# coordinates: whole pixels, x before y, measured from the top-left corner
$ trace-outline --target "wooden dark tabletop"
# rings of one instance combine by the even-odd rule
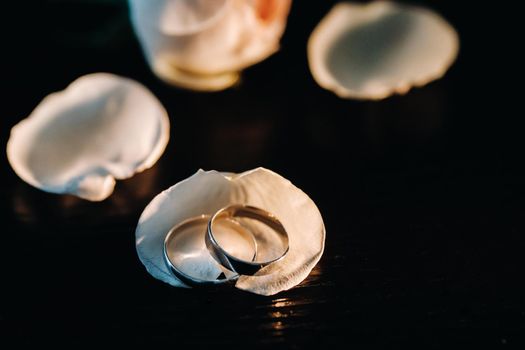
[[[412,1],[435,8],[459,30],[462,46],[458,60],[444,78],[401,97],[397,96],[380,102],[344,101],[317,86],[308,71],[305,46],[309,33],[334,2],[323,0],[295,1],[280,53],[245,71],[240,87],[213,94],[187,92],[163,84],[149,71],[128,22],[125,1],[93,1],[37,0],[12,3],[13,9],[4,13],[2,54],[0,138],[5,147],[11,127],[29,114],[45,95],[61,89],[82,74],[104,71],[134,78],[149,87],[168,109],[172,124],[171,139],[166,152],[153,168],[118,184],[112,197],[101,203],[92,203],[72,197],[44,193],[26,184],[14,174],[3,151],[0,157],[1,269],[0,338],[22,344],[101,344],[206,345],[225,344],[237,347],[281,345],[288,348],[342,344],[347,348],[394,347],[412,343],[425,350],[453,345],[487,345],[492,348],[521,343],[525,329],[525,310],[523,278],[524,218],[523,117],[491,92],[505,87],[487,82],[500,73],[490,69],[500,43],[490,40],[491,50],[481,51],[488,43],[479,37],[483,28],[468,8],[451,1]],[[148,275],[135,253],[134,231],[141,211],[157,193],[203,168],[239,172],[263,165],[281,174],[309,194],[321,211],[327,228],[326,249],[320,262],[303,284],[273,297],[263,297],[235,290],[189,290],[172,288]]]

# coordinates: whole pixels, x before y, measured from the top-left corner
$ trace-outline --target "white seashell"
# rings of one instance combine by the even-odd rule
[[[153,94],[142,85],[132,80],[105,73],[98,73],[84,76],[74,81],[63,91],[51,94],[44,99],[28,117],[13,127],[7,146],[8,159],[12,167],[19,177],[33,186],[48,192],[72,194],[88,200],[99,201],[108,197],[113,191],[116,179],[125,179],[152,166],[162,154],[169,140],[169,121],[166,111]]]
[[[291,4],[291,0],[130,0],[131,20],[146,57],[152,69],[159,77],[168,82],[189,89],[209,91],[222,90],[236,83],[239,77],[239,71],[264,59],[278,50],[280,38],[284,32],[287,17]]]
[[[311,73],[319,85],[336,93],[339,97],[361,99],[383,99],[395,93],[404,94],[414,86],[422,86],[443,76],[456,58],[459,48],[459,38],[453,27],[437,14],[425,8],[403,5],[385,1],[376,1],[368,4],[340,3],[334,6],[313,31],[308,41],[308,57]]]
[[[315,204],[308,196],[289,181],[272,171],[262,168],[258,168],[239,174],[224,174],[214,171],[200,171],[159,194],[147,206],[141,216],[136,231],[136,244],[138,255],[148,272],[156,278],[177,287],[185,286],[179,280],[171,275],[165,265],[162,256],[163,240],[170,228],[184,220],[202,214],[212,214],[226,205],[237,203],[253,205],[274,213],[284,225],[289,235],[289,252],[283,259],[266,267],[255,276],[242,276],[236,283],[237,288],[263,295],[272,295],[295,286],[305,279],[319,260],[324,250],[325,230],[322,218]],[[210,260],[203,257],[193,270],[205,275],[215,269],[209,266]]]

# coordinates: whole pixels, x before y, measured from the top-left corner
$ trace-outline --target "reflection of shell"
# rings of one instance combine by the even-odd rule
[[[376,1],[369,4],[340,3],[335,6],[313,31],[308,43],[308,57],[311,72],[318,84],[344,98],[371,99],[382,99],[395,93],[404,94],[413,86],[421,86],[444,75],[457,56],[459,45],[457,33],[445,20],[435,13],[423,8],[401,5],[384,1]]]
[[[239,71],[264,59],[278,50],[280,38],[284,31],[291,0],[129,0],[132,22],[149,64],[158,76],[169,82],[186,88],[211,91],[224,89],[234,84],[237,80]]]
[[[236,203],[252,205],[270,211],[276,215],[288,231],[290,248],[288,254],[280,261],[261,270],[259,275],[248,277],[242,276],[236,284],[238,288],[262,295],[271,295],[293,287],[305,279],[322,255],[324,247],[325,229],[320,213],[312,200],[303,192],[281,176],[263,168],[259,168],[241,174],[233,175],[226,175],[213,171],[205,172],[201,170],[189,178],[177,184],[155,197],[142,214],[136,230],[136,243],[138,255],[148,271],[156,278],[175,286],[182,286],[181,282],[169,273],[162,259],[163,240],[170,228],[188,218],[203,214],[212,214],[224,206]]]
[[[132,80],[105,73],[86,75],[76,80],[65,90],[46,97],[31,114],[28,118],[13,127],[7,147],[8,159],[15,172],[26,182],[45,191],[56,193],[70,193],[89,200],[98,201],[105,199],[112,193],[116,179],[125,179],[152,166],[163,153],[169,138],[169,120],[165,110],[157,99],[142,85]]]

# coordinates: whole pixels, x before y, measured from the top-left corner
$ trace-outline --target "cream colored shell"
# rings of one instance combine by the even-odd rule
[[[244,276],[237,281],[236,287],[244,290],[263,295],[272,295],[291,288],[303,281],[320,259],[324,249],[325,229],[321,215],[314,202],[303,192],[286,179],[271,171],[262,167],[239,174],[227,175],[214,171],[200,171],[161,193],[152,200],[141,215],[136,231],[136,245],[139,258],[152,276],[174,286],[180,287],[185,286],[176,278],[170,274],[164,263],[162,255],[163,241],[170,228],[186,219],[203,214],[212,214],[226,205],[238,203],[256,206],[275,214],[283,224],[289,235],[289,252],[283,259],[266,267],[255,276],[248,277]],[[195,270],[209,271],[213,269],[205,264],[210,260],[203,259],[202,266],[196,266]]]
[[[113,191],[116,179],[125,179],[152,166],[162,154],[169,140],[169,121],[166,111],[154,95],[142,85],[133,80],[106,73],[97,73],[84,76],[74,81],[64,90],[47,96],[28,117],[13,127],[7,146],[8,160],[18,176],[31,185],[48,192],[72,194],[91,201],[100,201],[108,197]]]
[[[178,86],[195,90],[214,91],[224,89],[236,83],[239,78],[239,71],[266,58],[278,50],[280,39],[285,29],[287,17],[292,0],[129,0],[132,24],[151,68],[161,79]]]
[[[443,76],[456,58],[459,47],[459,38],[453,27],[437,14],[428,9],[383,1],[377,1],[366,4],[343,2],[335,5],[314,30],[308,41],[308,59],[311,72],[318,84],[324,88],[332,91],[342,98],[369,99],[382,99],[396,93],[403,94],[409,91],[412,87],[424,85]]]

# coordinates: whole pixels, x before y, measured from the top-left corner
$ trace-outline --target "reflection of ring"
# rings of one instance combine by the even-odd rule
[[[205,245],[204,237],[206,234],[207,225],[211,217],[208,215],[202,215],[188,219],[173,227],[168,233],[165,238],[163,248],[163,254],[165,262],[171,273],[184,283],[191,286],[212,285],[226,284],[230,282],[234,282],[239,276],[237,273],[225,270],[211,257]],[[234,221],[221,222],[222,228],[229,235],[230,241],[233,241],[243,252],[245,259],[255,259],[256,255],[256,243],[253,236],[249,231],[245,229],[238,223]]]
[[[242,275],[253,275],[266,266],[283,258],[287,253],[289,249],[289,240],[287,232],[281,222],[272,214],[264,210],[255,207],[243,205],[232,205],[221,209],[212,216],[208,224],[205,241],[208,249],[215,260],[226,268]],[[221,245],[217,238],[218,231],[214,230],[219,223],[226,219],[228,221],[235,221],[242,218],[252,219],[264,224],[275,231],[282,243],[275,256],[263,261],[257,261],[257,259],[250,261],[232,255]]]

